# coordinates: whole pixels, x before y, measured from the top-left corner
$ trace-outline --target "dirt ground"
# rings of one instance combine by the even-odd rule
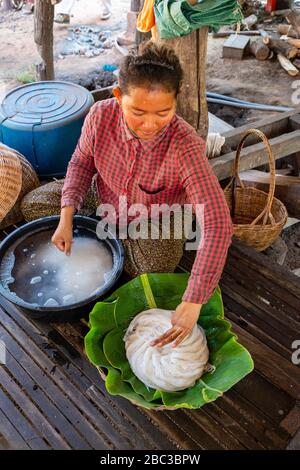
[[[110,31],[112,40],[119,34],[126,29],[126,16],[130,6],[130,0],[118,0],[112,2],[112,17],[104,22],[100,20],[100,0],[76,0],[71,13],[72,15],[70,25],[62,25],[54,23],[54,38],[55,72],[57,79],[65,79],[76,82],[92,73],[102,69],[103,64],[117,64],[123,56],[115,48],[109,49],[99,56],[90,58],[82,56],[72,55],[61,57],[61,53],[65,43],[69,28],[79,25],[86,25],[99,26],[104,31]],[[0,99],[12,88],[21,84],[16,79],[40,60],[34,40],[34,34],[33,15],[25,15],[21,12],[12,11],[8,13],[0,12]]]
[[[210,37],[208,45],[207,70],[207,90],[217,92],[248,100],[275,105],[292,105],[291,97],[293,92],[292,85],[295,80],[284,72],[276,60],[260,62],[253,58],[241,60],[222,59],[222,47],[224,39],[214,39]],[[54,24],[55,48],[55,70],[57,79],[65,79],[77,82],[81,82],[90,75],[102,69],[103,64],[118,64],[122,56],[116,48],[109,49],[99,56],[90,58],[75,55],[62,57],[61,53],[65,45],[69,27],[80,25],[87,25],[98,26],[104,31],[111,30],[111,39],[115,38],[118,34],[126,29],[126,14],[130,6],[130,0],[113,0],[113,13],[110,19],[106,21],[100,21],[100,7],[99,0],[76,0],[72,12],[71,25],[62,25]],[[39,59],[34,41],[33,28],[33,16],[25,16],[20,12],[0,13],[0,99],[10,89],[20,84],[17,79],[33,66]],[[241,111],[226,107],[217,113],[235,126],[254,121],[262,116],[270,115],[271,113],[255,111]]]

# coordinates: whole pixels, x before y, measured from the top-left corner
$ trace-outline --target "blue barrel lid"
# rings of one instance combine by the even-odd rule
[[[5,126],[27,129],[32,129],[33,126],[42,125],[43,129],[58,127],[86,115],[94,101],[92,94],[82,86],[68,82],[62,81],[43,81],[29,84],[18,87],[9,92],[4,98],[0,107],[0,124],[5,122]]]

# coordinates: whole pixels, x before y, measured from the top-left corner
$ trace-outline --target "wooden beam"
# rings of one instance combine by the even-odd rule
[[[300,106],[294,108],[294,110],[281,113],[276,116],[265,118],[251,123],[251,127],[261,130],[269,139],[285,133],[290,130],[289,125],[289,119],[294,116],[300,113]],[[243,135],[249,128],[249,124],[247,124],[223,133],[222,134],[226,140],[225,144],[228,149],[234,150],[236,149]],[[255,143],[259,142],[259,140],[256,136],[252,135],[247,138],[247,145],[251,145]]]
[[[292,154],[300,151],[300,129],[293,132],[284,134],[278,137],[271,139],[270,142],[275,160]],[[248,146],[242,150],[240,162],[240,171],[251,169],[259,166],[268,163],[268,156],[265,147],[263,143],[259,143],[257,144]],[[226,179],[232,175],[233,162],[235,161],[236,152],[230,152],[230,153],[220,156],[209,161],[215,173],[219,180]]]
[[[296,115],[291,116],[289,120],[289,129],[292,131],[300,129],[300,114],[296,114]],[[296,171],[297,171],[299,176],[300,176],[300,152],[296,152],[294,155],[295,159]]]
[[[37,65],[36,71],[38,80],[53,80],[54,78],[53,44],[53,30],[54,10],[54,6],[51,2],[51,0],[35,0],[34,27],[34,37],[42,62]]]
[[[276,175],[276,179],[275,196],[284,203],[290,216],[300,218],[300,177],[290,176]],[[240,177],[247,187],[254,187],[267,193],[269,190],[270,174],[262,171],[254,170],[249,170],[240,173]]]

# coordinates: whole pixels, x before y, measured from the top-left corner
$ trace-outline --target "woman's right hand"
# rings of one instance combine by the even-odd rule
[[[59,250],[63,252],[68,256],[71,254],[71,248],[73,236],[72,224],[63,222],[60,222],[55,232],[52,237],[51,241]]]

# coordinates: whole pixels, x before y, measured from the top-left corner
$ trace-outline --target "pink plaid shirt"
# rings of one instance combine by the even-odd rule
[[[92,107],[84,122],[80,139],[69,163],[62,195],[61,207],[72,206],[79,209],[90,186],[93,175],[97,173],[97,190],[100,203],[110,203],[118,210],[120,196],[126,195],[128,204],[141,203],[149,207],[153,204],[191,203],[204,205],[204,241],[198,248],[186,291],[183,296],[183,301],[204,304],[209,300],[219,281],[225,262],[232,235],[232,224],[228,208],[221,187],[209,164],[205,150],[205,142],[187,122],[175,115],[169,124],[153,139],[149,141],[141,140],[134,136],[125,123],[122,111],[115,98],[98,102]]]

